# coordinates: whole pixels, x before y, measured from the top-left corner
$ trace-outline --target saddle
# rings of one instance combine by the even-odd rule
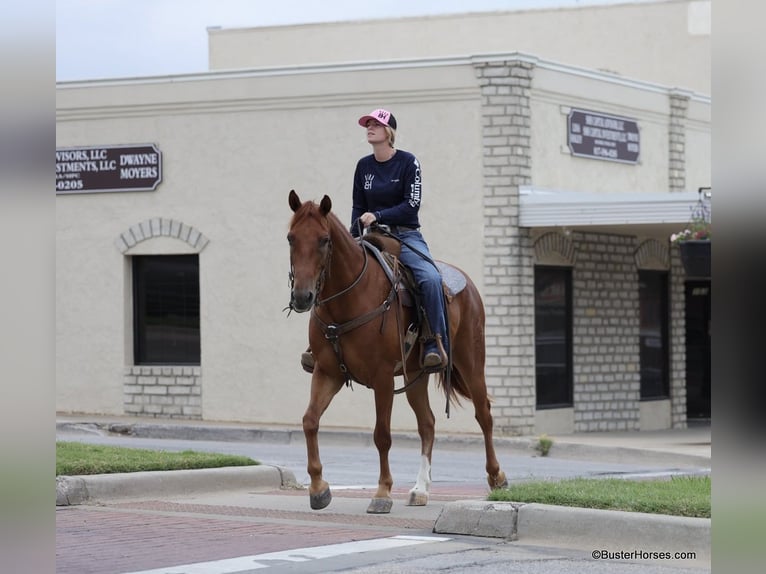
[[[404,344],[405,356],[408,356],[418,337],[422,339],[430,337],[432,333],[421,304],[421,295],[416,281],[411,270],[399,260],[401,249],[401,243],[396,239],[376,231],[372,231],[364,236],[361,243],[379,263],[398,293],[399,305],[416,309],[415,320],[408,326],[404,336]],[[466,278],[460,270],[450,265],[440,261],[434,261],[442,279],[442,289],[446,304],[450,304],[455,296],[466,287]]]
[[[378,232],[373,231],[365,235],[362,242],[371,254],[377,259],[392,282],[397,273],[401,276],[400,285],[403,289],[399,292],[403,297],[405,306],[413,306],[419,299],[418,289],[411,271],[398,260],[401,250],[401,245],[398,240]],[[436,260],[435,263],[442,279],[442,286],[446,302],[451,303],[453,298],[465,288],[467,283],[465,275],[458,269],[444,262]]]

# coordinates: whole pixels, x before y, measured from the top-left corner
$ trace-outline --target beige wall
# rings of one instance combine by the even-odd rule
[[[307,316],[282,312],[288,301],[287,194],[294,187],[305,200],[330,195],[341,220],[349,219],[352,171],[358,158],[370,151],[356,117],[380,105],[394,110],[399,122],[397,146],[416,153],[423,164],[424,184],[422,223],[434,256],[459,265],[484,291],[485,153],[493,153],[482,136],[484,101],[471,58],[455,61],[329,67],[188,76],[171,79],[70,83],[57,88],[57,147],[156,143],[163,155],[163,181],[156,191],[57,196],[57,407],[58,411],[122,414],[124,366],[132,365],[130,268],[114,242],[122,232],[147,219],[165,217],[194,227],[209,240],[200,254],[202,363],[202,417],[208,420],[243,421],[261,424],[299,424],[308,399],[309,377],[299,367],[299,356],[306,346]],[[599,192],[667,190],[668,89],[536,60],[531,101],[532,185]],[[636,167],[571,157],[560,149],[566,142],[565,106],[574,106],[637,117],[642,129],[642,163]],[[372,392],[357,385],[340,393],[323,419],[323,425],[373,427]],[[709,170],[709,102],[693,101],[689,108],[688,162],[695,180]],[[431,390],[438,428],[458,432],[478,432],[471,408],[455,409],[447,422],[442,394]],[[129,252],[189,252],[188,244],[173,240],[153,239]],[[392,427],[411,431],[417,427],[404,398],[396,400]]]
[[[686,88],[709,95],[711,89],[711,71],[710,1],[672,1],[628,3],[618,5],[466,14],[386,20],[377,20],[238,29],[210,29],[209,34],[209,65],[211,70],[254,68],[270,66],[297,66],[333,62],[350,62],[440,57],[468,54],[506,53],[516,51],[535,54],[545,59],[611,72],[626,77]]]
[[[634,85],[610,82],[603,77],[595,78],[582,75],[564,74],[557,70],[538,67],[535,71],[532,108],[532,178],[536,186],[545,188],[602,193],[637,192],[665,192],[668,187],[668,141],[669,103],[667,91],[641,90]],[[624,163],[586,159],[571,155],[567,145],[567,116],[572,108],[588,110],[635,119],[639,126],[641,141],[639,161],[627,169]]]
[[[320,199],[325,192],[332,197],[335,210],[344,222],[350,218],[351,181],[356,160],[371,151],[355,119],[377,105],[391,106],[399,116],[399,147],[416,152],[424,166],[423,226],[434,255],[463,267],[482,288],[481,233],[482,202],[479,112],[471,67],[457,69],[377,71],[372,83],[413,86],[407,93],[365,91],[365,74],[325,74],[315,77],[260,77],[156,83],[109,83],[67,87],[58,91],[57,147],[155,142],[163,153],[163,183],[153,192],[58,196],[57,271],[57,409],[67,411],[122,413],[122,367],[131,364],[130,313],[129,267],[114,244],[119,234],[142,221],[156,217],[174,219],[196,228],[211,241],[200,254],[203,415],[205,419],[299,424],[308,399],[309,376],[300,369],[298,359],[306,344],[307,315],[286,316],[288,255],[285,237],[290,214],[286,195],[294,187],[304,199]],[[371,392],[359,387],[341,394],[324,419],[325,425],[372,425]],[[470,413],[453,413],[451,430],[478,430]],[[413,428],[414,422],[403,398],[393,422],[396,428]],[[166,240],[160,251],[185,253],[189,247],[179,240]],[[443,412],[442,396],[435,391],[434,412]]]
[[[707,103],[691,100],[689,106],[688,111],[686,135],[686,184],[688,190],[695,190],[701,187],[710,186],[712,181],[711,164],[712,135],[711,130],[711,106]]]

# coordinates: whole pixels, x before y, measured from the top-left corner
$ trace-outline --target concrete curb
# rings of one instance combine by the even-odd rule
[[[467,501],[448,502],[435,522],[434,533],[457,534],[502,538],[530,543],[555,541],[555,545],[592,550],[660,552],[694,552],[697,560],[710,560],[711,519],[557,506],[532,503]]]
[[[455,534],[488,537],[504,538],[510,540],[518,540],[518,512],[523,503],[505,502],[492,502],[467,500],[446,503],[436,521],[433,529],[434,533],[447,534]]]
[[[281,467],[262,465],[249,466],[167,471],[159,471],[71,476],[59,476],[56,480],[56,506],[76,505],[107,500],[185,495],[226,490],[264,491],[283,488],[296,488],[300,487],[292,471]]]

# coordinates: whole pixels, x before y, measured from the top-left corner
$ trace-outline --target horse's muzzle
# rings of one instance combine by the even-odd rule
[[[291,308],[298,313],[309,311],[315,303],[316,297],[313,290],[293,290],[291,293]]]

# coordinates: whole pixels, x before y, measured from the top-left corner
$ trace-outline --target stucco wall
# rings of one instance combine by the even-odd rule
[[[685,146],[686,162],[686,181],[688,190],[695,190],[701,187],[711,186],[712,181],[712,160],[711,151],[712,147],[711,116],[711,106],[691,99],[687,113]]]
[[[687,88],[703,93],[711,92],[711,26],[710,1],[672,1],[629,3],[607,6],[587,6],[540,10],[505,11],[410,18],[251,28],[209,30],[209,65],[211,70],[235,69],[324,63],[440,57],[467,54],[485,54],[517,51],[536,54],[545,59],[611,72],[627,77]]]
[[[531,113],[532,117],[532,179],[536,185],[544,188],[601,193],[638,192],[663,192],[667,190],[669,100],[666,91],[638,90],[633,86],[606,81],[602,78],[562,74],[555,70],[542,68],[536,70]],[[635,165],[573,156],[567,145],[567,116],[573,108],[629,118],[637,122],[641,139],[639,160]]]
[[[204,75],[155,80],[90,82],[61,85],[57,91],[57,147],[156,143],[163,155],[163,181],[156,191],[57,196],[57,410],[119,414],[141,394],[132,364],[130,255],[134,253],[189,253],[187,242],[159,236],[122,253],[117,239],[134,225],[160,217],[193,227],[206,238],[200,257],[202,365],[192,374],[187,398],[188,413],[212,420],[299,424],[308,400],[309,378],[299,367],[299,356],[306,346],[307,315],[286,316],[283,310],[288,301],[287,194],[294,187],[303,199],[319,199],[327,193],[342,221],[349,219],[352,175],[357,159],[371,151],[355,119],[379,105],[393,110],[398,120],[397,147],[416,153],[424,167],[422,223],[433,254],[464,269],[481,290],[487,308],[488,382],[499,432],[533,432],[535,423],[533,251],[529,229],[519,229],[519,184],[606,193],[668,190],[669,90],[514,54],[485,61],[478,58],[369,66],[338,66]],[[565,153],[567,105],[636,117],[642,130],[641,162],[636,166],[572,157]],[[617,388],[633,391],[637,379],[631,370],[629,380],[613,378],[592,396],[583,396],[574,410],[578,430],[598,430],[604,425],[584,421],[582,413],[605,409],[629,411],[621,428],[634,428],[639,415],[634,405],[607,396]],[[340,392],[323,419],[323,425],[373,427],[373,393],[357,385]],[[709,101],[689,100],[684,162],[697,174],[709,168]],[[634,272],[611,268],[626,264],[633,238],[621,237],[603,269],[595,260],[582,264],[601,277],[621,272],[619,292],[628,293]],[[452,409],[452,419],[445,421],[443,395],[432,387],[432,405],[439,427],[455,432],[478,432],[472,409]],[[403,397],[395,402],[392,426],[398,430],[415,430],[414,418]],[[593,254],[613,240],[590,234],[584,247]],[[673,423],[683,424],[683,405],[674,397]],[[673,389],[677,391],[684,378],[674,362]],[[633,353],[622,340],[621,355],[634,362]],[[590,384],[582,370],[575,385]],[[579,357],[600,362],[581,348]],[[613,356],[609,348],[598,356]]]
[[[396,111],[399,121],[398,147],[417,153],[423,165],[424,184],[422,222],[434,255],[462,267],[481,288],[482,213],[479,114],[472,69],[380,71],[370,79],[372,85],[408,86],[407,90],[366,93],[364,75],[324,74],[317,78],[252,78],[155,84],[106,85],[59,91],[58,147],[156,142],[163,155],[163,181],[157,191],[58,196],[57,409],[121,414],[123,399],[123,368],[131,364],[129,265],[113,243],[125,230],[150,218],[170,218],[196,228],[210,241],[200,253],[202,414],[205,419],[298,424],[308,401],[308,378],[297,362],[306,344],[307,317],[282,312],[288,301],[287,194],[294,187],[304,199],[320,199],[325,192],[333,199],[334,209],[344,222],[350,218],[351,181],[356,160],[371,151],[355,119],[375,106],[385,105]],[[371,392],[358,386],[354,392],[342,391],[322,422],[326,425],[372,425]],[[478,431],[471,412],[454,409],[449,425],[452,431]],[[414,422],[403,399],[394,416],[394,428],[413,428]],[[168,240],[164,252],[184,252],[185,245]],[[434,389],[434,412],[443,412],[443,396]]]

